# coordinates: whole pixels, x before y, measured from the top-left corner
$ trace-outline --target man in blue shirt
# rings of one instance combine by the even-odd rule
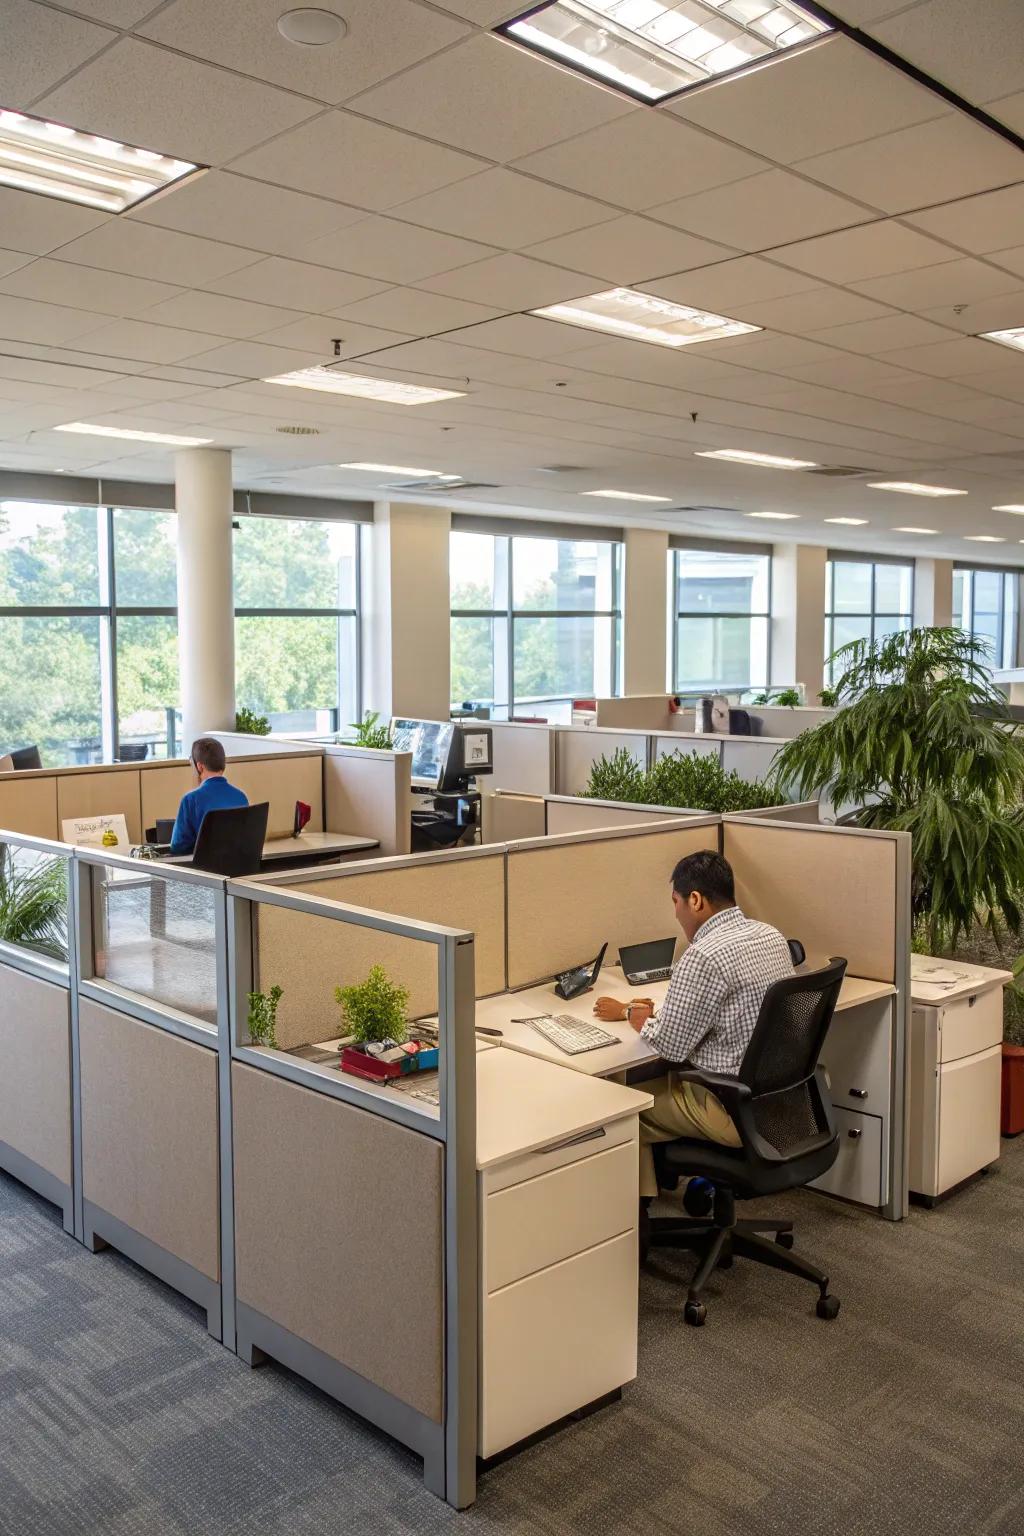
[[[198,787],[185,794],[180,803],[173,831],[170,851],[172,856],[183,856],[193,853],[202,822],[208,811],[246,806],[250,803],[243,792],[228,782],[225,776],[226,756],[222,743],[206,736],[195,741],[191,751],[191,761],[198,780]]]

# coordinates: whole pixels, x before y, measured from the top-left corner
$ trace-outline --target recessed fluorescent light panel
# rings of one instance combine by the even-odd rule
[[[980,333],[980,339],[985,339],[1019,350],[1024,350],[1024,326],[985,333]]]
[[[791,513],[771,511],[760,511],[743,514],[748,517],[767,520],[792,520],[796,519],[801,515]]]
[[[74,422],[54,427],[56,431],[160,444],[167,446],[188,447],[208,446],[213,440],[150,431],[129,429],[82,422]]]
[[[739,449],[721,449],[715,450],[696,451],[695,456],[757,466],[792,470],[816,468],[816,464],[810,461],[805,461]]]
[[[201,169],[196,164],[124,144],[13,110],[0,109],[0,184],[50,196],[114,213],[121,212]]]
[[[913,526],[895,527],[892,531],[899,533],[922,535],[933,535],[938,531],[931,528]]]
[[[1024,504],[1005,504],[994,507],[992,510],[1020,515],[1024,515]]]
[[[339,394],[407,406],[413,406],[462,397],[466,392],[423,387],[418,385],[340,372],[328,367],[313,367],[266,379],[262,382]]]
[[[938,498],[968,494],[965,490],[923,484],[912,482],[892,481],[894,482],[868,482],[869,488],[879,489],[892,492],[928,497]]]
[[[533,310],[532,314],[580,327],[673,348],[759,331],[761,327],[675,303],[632,289],[618,288]]]
[[[869,520],[849,517],[833,517],[824,519],[825,522],[836,525],[851,526],[866,526]]]
[[[967,541],[991,543],[996,543],[1007,542],[1003,536],[998,536],[983,534],[981,535],[970,535],[964,536]]]
[[[794,47],[812,42],[833,30],[830,24],[794,0],[552,0],[501,26],[499,32],[548,57],[647,102],[657,102],[708,81],[762,63]]]
[[[670,503],[673,498],[658,495],[643,493],[635,493],[627,491],[614,489],[599,489],[582,492],[582,495],[634,502],[649,503]]]
[[[450,481],[462,480],[462,476],[453,474],[444,474],[430,469],[362,462],[339,464],[339,468],[369,473],[377,475],[398,476],[413,478],[417,477]]]

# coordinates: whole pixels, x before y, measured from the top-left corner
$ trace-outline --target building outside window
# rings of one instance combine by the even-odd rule
[[[826,568],[825,681],[831,685],[842,672],[842,665],[833,663],[830,658],[837,649],[855,640],[879,641],[889,635],[912,629],[914,567],[911,561],[858,559],[855,555],[830,553]]]
[[[1019,613],[1018,592],[1019,572],[988,567],[957,567],[953,574],[953,623],[986,643],[991,667],[995,669],[1006,669],[1016,666]]]
[[[619,690],[621,607],[621,546],[614,541],[492,534],[458,529],[451,534],[451,694],[454,707],[469,703],[489,705],[495,718],[536,715],[552,720],[569,720],[573,698],[615,695]]]
[[[770,660],[770,621],[771,555],[759,549],[743,550],[737,546],[736,550],[676,548],[672,552],[672,591],[674,596],[673,685],[678,693],[726,688],[732,691],[768,685]]]

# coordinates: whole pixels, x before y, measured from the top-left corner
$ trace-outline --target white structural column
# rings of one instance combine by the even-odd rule
[[[195,737],[206,731],[235,728],[235,666],[232,537],[233,501],[231,452],[223,449],[201,448],[180,451],[176,458],[176,479],[179,660],[185,750]]]
[[[825,635],[825,606],[827,549],[819,546],[784,543],[774,545],[772,567],[772,621],[771,681],[773,685],[803,683],[808,705],[816,705],[818,693],[823,686]]]
[[[668,621],[668,532],[642,528],[631,528],[624,531],[624,571],[622,596],[623,694],[628,695],[649,695],[663,692],[672,685],[668,677],[670,648]]]
[[[953,601],[953,561],[948,559],[916,558],[914,572],[914,601],[913,618],[915,627],[946,627],[952,625]]]
[[[363,594],[363,694],[366,707],[387,716],[447,720],[450,712],[450,596],[449,561],[450,512],[446,508],[405,504],[377,503],[372,526],[365,530]]]

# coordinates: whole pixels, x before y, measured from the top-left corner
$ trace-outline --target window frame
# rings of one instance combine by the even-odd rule
[[[741,618],[765,621],[765,678],[763,683],[749,679],[744,683],[714,683],[706,686],[733,693],[743,694],[755,689],[768,689],[772,672],[774,577],[774,557],[770,546],[735,544],[710,539],[677,544],[670,546],[671,679],[673,695],[696,695],[707,690],[700,685],[681,685],[679,674],[679,626],[682,619],[711,621],[723,618]],[[714,613],[703,610],[681,609],[678,605],[680,578],[680,558],[686,555],[710,555],[733,554],[767,559],[767,601],[765,610],[754,610]]]
[[[969,577],[968,592],[969,625],[962,622],[959,627],[967,633],[976,637],[979,632],[974,628],[977,610],[974,576],[979,573],[998,576],[1000,580],[1000,600],[998,616],[999,632],[992,663],[992,671],[1015,668],[1019,653],[1021,633],[1020,569],[960,561],[955,561],[953,566],[954,580],[958,571]],[[1008,581],[1015,583],[1015,599],[1013,603],[1012,630],[1010,637],[1010,661],[1002,660],[1006,653],[1006,589]],[[991,638],[981,632],[982,639]]]
[[[874,643],[878,635],[877,625],[879,620],[909,619],[908,629],[913,627],[916,590],[916,561],[912,558],[885,555],[865,556],[853,551],[828,550],[827,555],[824,619],[825,633],[825,656],[823,662],[823,676],[826,686],[834,686],[835,674],[831,659],[836,647],[834,641],[834,626],[836,618],[866,620],[869,624],[869,642]],[[868,565],[870,572],[870,612],[861,611],[837,613],[835,606],[835,585],[833,568],[837,564]],[[880,566],[895,566],[910,570],[910,590],[907,610],[879,610],[876,603],[876,569]]]

